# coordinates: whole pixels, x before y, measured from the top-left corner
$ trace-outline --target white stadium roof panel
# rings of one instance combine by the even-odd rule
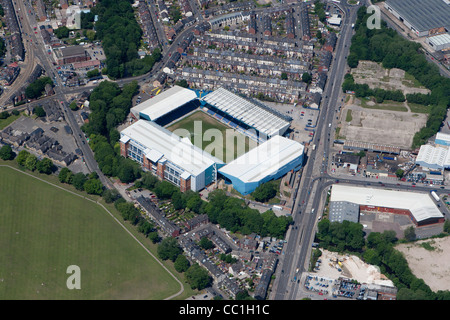
[[[139,120],[120,132],[122,138],[126,137],[146,147],[146,154],[153,159],[158,159],[165,158],[174,164],[193,175],[196,176],[215,163],[223,164],[223,162],[197,147],[185,141],[180,137],[166,129],[152,122],[144,120]]]
[[[251,102],[223,88],[219,88],[202,98],[202,100],[220,110],[252,127],[260,132],[269,136],[279,134],[283,134],[290,124],[289,122]]]
[[[304,146],[295,141],[278,135],[268,140],[219,169],[222,174],[235,177],[239,179],[244,183],[261,181],[265,177],[273,174],[281,168],[296,159],[302,156],[304,151]]]
[[[168,113],[197,98],[197,94],[192,90],[188,89],[179,86],[175,86],[167,90],[154,97],[143,102],[132,108],[131,111],[136,117],[142,116],[148,120],[154,121]]]

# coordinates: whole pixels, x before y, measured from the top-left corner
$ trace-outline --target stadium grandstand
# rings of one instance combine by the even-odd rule
[[[403,214],[408,215],[416,226],[422,226],[444,222],[444,217],[431,197],[429,193],[410,192],[361,187],[357,187],[338,184],[334,184],[331,191],[330,204],[334,202],[345,202],[357,204],[360,211],[385,212],[397,214]],[[335,214],[330,209],[330,217]]]
[[[153,122],[144,120],[138,120],[127,128],[121,131],[120,144],[121,155],[132,159],[140,163],[143,168],[153,173],[162,180],[167,180],[180,187],[183,192],[188,190],[199,191],[216,180],[217,174],[217,169],[224,165],[222,161],[212,156],[206,152],[192,144],[189,139],[180,137],[159,125]]]
[[[198,191],[216,181],[218,177],[223,177],[227,181],[233,183],[233,187],[242,194],[252,193],[259,184],[279,178],[291,170],[296,171],[302,167],[304,148],[302,144],[282,136],[289,129],[291,118],[253,99],[244,97],[224,88],[209,92],[194,91],[177,85],[130,109],[133,123],[121,131],[120,143],[121,155],[139,162],[144,169],[150,171],[161,179],[169,181],[178,186],[183,191],[189,190]],[[193,145],[189,138],[183,138],[168,130],[182,118],[188,121],[196,109],[225,125],[225,128],[230,128],[248,137],[259,144],[246,153],[242,154],[226,165],[224,162],[205,151],[198,145]],[[186,121],[186,130],[190,130],[190,124]]]
[[[266,140],[276,135],[283,135],[290,126],[289,119],[284,118],[276,111],[260,103],[255,102],[250,99],[246,99],[224,88],[219,88],[200,99],[201,106],[207,106],[209,114],[214,114],[215,118],[230,119],[229,125],[234,129],[238,126],[244,130],[254,129],[258,135]]]
[[[136,119],[144,119],[150,121],[154,121],[162,125],[164,125],[177,118],[182,114],[186,113],[197,108],[198,108],[197,94],[195,91],[175,85],[171,88],[150,99],[147,100],[137,105],[131,109],[132,116]]]
[[[290,139],[277,135],[263,143],[219,169],[218,172],[232,183],[234,188],[243,195],[251,193],[261,184],[268,181],[280,178],[288,172],[292,170],[296,171],[300,169],[303,163],[304,149],[303,145]]]

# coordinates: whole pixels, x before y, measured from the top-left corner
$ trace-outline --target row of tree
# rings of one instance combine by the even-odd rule
[[[169,182],[165,181],[161,181],[151,173],[146,172],[142,174],[142,179],[135,182],[135,186],[145,188],[154,192],[159,199],[171,199],[173,206],[177,210],[186,208],[198,214],[207,214],[210,221],[230,231],[245,234],[256,233],[263,237],[268,236],[279,238],[283,238],[292,218],[283,216],[277,217],[271,209],[261,214],[258,210],[252,209],[246,204],[244,200],[229,196],[222,190],[215,190],[208,194],[208,201],[204,201],[200,196],[198,192],[188,191],[183,193],[175,186]]]
[[[359,84],[355,83],[353,76],[349,73],[344,76],[344,81],[342,86],[343,92],[353,91],[356,97],[373,97],[377,103],[382,103],[386,100],[390,100],[400,102],[405,102],[405,96],[401,90],[387,90],[380,88],[371,89],[367,84]]]
[[[102,46],[106,56],[106,64],[107,68],[103,72],[113,79],[142,75],[150,71],[154,63],[161,58],[160,49],[155,50],[153,54],[140,59],[138,54],[138,50],[141,44],[142,30],[137,21],[130,1],[126,0],[104,0],[97,2],[95,7],[91,10],[91,15],[87,16],[82,16],[82,22],[85,27],[93,27],[92,20],[92,16],[98,15],[98,19],[95,23],[96,33],[96,37],[102,41]]]
[[[48,158],[44,158],[40,160],[33,154],[25,150],[21,150],[18,154],[16,159],[18,164],[23,167],[31,171],[35,171],[36,170],[41,173],[49,174],[53,173],[56,169],[52,161]],[[11,160],[13,159],[8,159]]]
[[[367,21],[370,16],[366,11],[366,7],[362,6],[358,11],[358,15],[355,27],[355,33],[352,39],[348,61],[349,66],[353,68],[358,65],[359,60],[369,60],[381,63],[386,68],[398,68],[404,70],[418,80],[420,84],[427,88],[431,91],[429,103],[433,103],[430,108],[428,120],[425,127],[415,134],[412,147],[415,148],[425,143],[431,137],[437,133],[446,115],[446,111],[450,104],[450,79],[440,75],[439,69],[435,64],[428,62],[421,50],[421,45],[415,42],[409,41],[400,36],[395,30],[388,28],[384,21],[381,22],[381,28],[369,29]]]
[[[104,191],[104,187],[98,177],[97,173],[93,172],[89,174],[85,174],[81,172],[74,173],[66,167],[65,167],[60,170],[58,177],[60,182],[72,185],[78,190],[85,191],[89,194],[102,195]]]

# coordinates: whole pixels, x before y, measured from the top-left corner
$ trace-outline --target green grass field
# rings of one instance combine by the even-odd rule
[[[256,146],[256,142],[252,141],[247,137],[233,129],[225,125],[202,111],[196,111],[166,128],[180,136],[185,137],[189,135],[192,143],[227,163],[248,151]],[[215,132],[221,135],[222,139],[216,139],[213,133]],[[201,132],[202,138],[198,140],[198,133]],[[214,136],[210,140],[208,133]],[[188,135],[184,132],[182,131],[187,129]]]
[[[102,207],[97,204],[8,167],[0,167],[0,263],[0,299],[29,300],[44,299],[48,300],[59,299],[65,300],[74,299],[149,299],[156,300],[163,299],[178,292],[180,288],[179,283],[122,228]],[[68,290],[66,282],[70,275],[66,273],[69,265],[76,265],[80,267],[81,275],[81,289]]]

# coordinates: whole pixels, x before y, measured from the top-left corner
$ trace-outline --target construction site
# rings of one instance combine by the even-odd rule
[[[341,255],[337,253],[321,249],[322,254],[315,264],[312,272],[304,273],[301,280],[301,284],[303,287],[303,292],[306,296],[313,297],[318,296],[322,299],[346,299],[369,300],[388,300],[395,299],[396,289],[392,281],[382,274],[378,267],[366,263],[356,256],[348,255]]]

